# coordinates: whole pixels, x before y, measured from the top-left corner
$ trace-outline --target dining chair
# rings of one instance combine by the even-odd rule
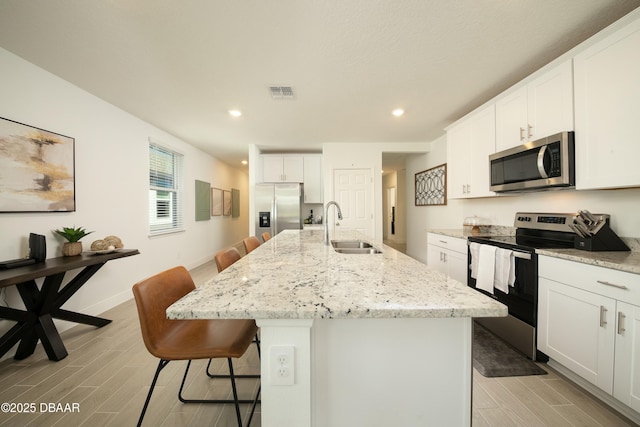
[[[271,236],[269,232],[263,232],[261,235],[263,242],[265,242],[271,239]]]
[[[244,355],[257,333],[258,329],[254,320],[234,319],[194,320],[172,320],[166,318],[166,309],[182,297],[195,289],[194,282],[186,269],[181,266],[164,271],[137,283],[132,287],[137,308],[143,340],[148,351],[154,356],[160,359],[137,425],[141,426],[161,370],[172,360],[188,360],[178,395],[179,400],[184,403],[234,403],[238,425],[242,427],[239,403],[252,403],[247,425],[251,423],[260,391],[260,386],[253,400],[239,400],[236,386],[236,378],[249,377],[245,375],[235,375],[232,360]],[[210,399],[187,399],[183,397],[183,390],[192,360],[209,359],[208,368],[213,358],[227,358],[230,378],[234,400]]]
[[[255,249],[260,246],[260,243],[256,236],[250,236],[242,240],[247,254],[254,250]]]
[[[223,271],[241,258],[240,252],[234,247],[229,247],[219,251],[213,256],[219,273]],[[256,344],[258,357],[261,357],[260,348],[260,339],[257,332],[253,341]],[[225,377],[224,375],[220,375],[212,374],[210,371],[211,360],[210,359],[206,371],[208,376],[212,378]],[[260,375],[243,375],[242,378],[260,378]],[[251,321],[255,323],[255,319]]]
[[[219,273],[237,261],[241,259],[240,252],[234,247],[229,247],[219,251],[214,255],[214,259]]]

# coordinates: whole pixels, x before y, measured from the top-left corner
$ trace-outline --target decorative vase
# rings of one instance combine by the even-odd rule
[[[74,256],[79,255],[81,254],[83,249],[82,244],[82,242],[65,242],[62,247],[62,252],[63,256]]]

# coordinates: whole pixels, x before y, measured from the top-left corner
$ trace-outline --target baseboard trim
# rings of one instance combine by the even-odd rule
[[[605,392],[568,369],[553,359],[550,359],[547,363],[548,366],[558,373],[584,390],[621,415],[627,418],[631,422],[640,425],[640,414],[631,408],[611,396]]]

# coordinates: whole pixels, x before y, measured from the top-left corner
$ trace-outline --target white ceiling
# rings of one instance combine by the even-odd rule
[[[247,145],[253,143],[265,150],[319,150],[323,142],[407,142],[430,141],[443,134],[444,127],[640,5],[638,0],[185,0],[1,0],[0,5],[0,46],[236,167],[247,155]],[[293,86],[296,96],[294,100],[271,100],[269,85]],[[243,111],[241,118],[231,118],[226,111],[235,108]],[[400,119],[389,113],[398,106],[407,111]]]

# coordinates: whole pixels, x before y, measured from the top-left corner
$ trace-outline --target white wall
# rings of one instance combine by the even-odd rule
[[[457,200],[448,200],[446,206],[415,206],[415,174],[447,162],[446,155],[446,139],[444,136],[430,143],[431,149],[429,153],[416,156],[410,156],[406,162],[406,193],[407,251],[408,255],[425,263],[427,262],[427,247],[426,236],[427,230],[437,228],[441,229],[462,228],[462,204]]]
[[[30,232],[46,235],[47,257],[60,256],[61,243],[51,231],[64,226],[81,226],[96,232],[82,239],[86,250],[94,240],[113,234],[121,237],[126,248],[139,248],[141,255],[108,262],[64,307],[95,315],[132,297],[131,286],[137,281],[172,266],[184,265],[190,268],[209,260],[218,249],[236,243],[248,234],[248,177],[245,172],[231,167],[178,139],[0,48],[0,67],[2,74],[0,81],[0,116],[9,119],[75,138],[76,213],[0,213],[0,259],[14,259],[28,254],[27,238]],[[186,232],[149,238],[147,221],[148,201],[148,137],[166,144],[185,155]],[[240,218],[214,217],[208,221],[195,222],[194,189],[196,179],[208,182],[213,186],[225,189],[238,188],[241,195]],[[7,288],[7,301],[14,306],[22,305],[14,288]]]
[[[508,226],[513,226],[515,213],[519,211],[538,212],[574,212],[583,209],[596,213],[606,213],[611,215],[611,227],[621,237],[640,237],[640,188],[630,189],[582,191],[570,190],[548,191],[479,199],[449,200],[446,206],[415,207],[411,203],[407,203],[407,254],[426,263],[426,232],[430,229],[440,229],[461,228],[465,217],[476,215],[484,220],[485,224]],[[431,151],[427,154],[413,157],[407,161],[407,200],[412,200],[414,189],[413,177],[415,173],[447,162],[446,155],[446,135],[431,143]]]

